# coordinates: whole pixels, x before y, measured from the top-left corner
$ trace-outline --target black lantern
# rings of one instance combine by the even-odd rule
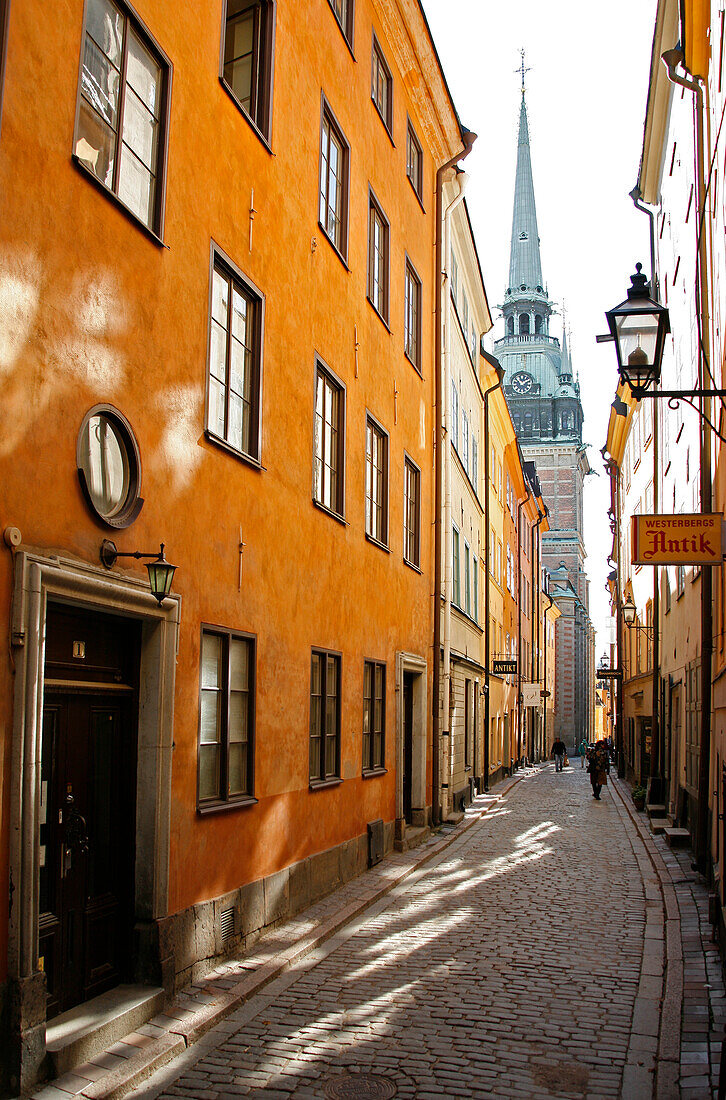
[[[625,602],[622,606],[623,619],[627,626],[631,626],[635,624],[636,618],[636,607],[631,597],[629,600]]]
[[[602,671],[609,669],[610,663],[609,657],[607,653],[608,652],[604,652],[600,660],[599,664],[598,669]]]
[[[170,592],[175,571],[177,567],[166,560],[164,553],[164,544],[160,543],[160,551],[158,555],[154,553],[132,552],[119,552],[113,541],[105,539],[101,545],[100,558],[103,565],[108,569],[113,568],[118,557],[149,558],[154,559],[146,564],[149,578],[151,593],[160,605]]]
[[[650,386],[659,383],[665,336],[670,332],[669,311],[650,297],[648,280],[642,273],[642,264],[637,263],[626,300],[606,313],[610,332],[615,343],[621,381],[628,383],[634,396],[638,398],[643,396]]]

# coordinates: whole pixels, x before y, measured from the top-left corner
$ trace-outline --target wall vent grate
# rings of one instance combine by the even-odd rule
[[[233,906],[222,911],[220,917],[220,925],[221,939],[223,943],[227,942],[234,937],[235,931],[235,910]]]

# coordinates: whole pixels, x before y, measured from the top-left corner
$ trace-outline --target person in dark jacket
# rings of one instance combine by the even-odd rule
[[[555,760],[556,772],[562,771],[566,752],[566,744],[559,738],[554,741],[552,748],[552,754]]]
[[[609,765],[609,756],[606,743],[602,740],[599,740],[589,754],[588,763],[588,770],[592,787],[593,795],[596,800],[600,800],[601,787],[606,784]]]

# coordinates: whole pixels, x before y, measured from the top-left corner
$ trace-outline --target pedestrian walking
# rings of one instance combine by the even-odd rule
[[[584,769],[586,762],[589,747],[589,743],[587,739],[583,736],[579,746],[579,752],[581,760],[581,769]]]
[[[552,754],[555,760],[556,772],[562,771],[566,752],[566,744],[559,738],[554,741],[552,748]]]
[[[600,800],[600,794],[603,785],[607,784],[607,777],[609,769],[609,756],[605,741],[599,740],[589,754],[588,763],[588,770],[592,787],[593,795],[596,800]]]

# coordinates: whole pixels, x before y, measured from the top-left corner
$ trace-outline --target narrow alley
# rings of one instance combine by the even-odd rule
[[[220,1100],[238,1096],[283,1097],[506,1097],[707,1097],[713,1095],[708,1061],[717,1080],[719,1045],[709,1045],[709,1029],[722,1027],[723,990],[716,951],[699,933],[699,890],[688,859],[665,848],[625,804],[626,787],[611,783],[598,804],[592,799],[587,774],[576,765],[556,775],[552,766],[522,774],[476,804],[442,850],[426,861],[426,845],[415,853],[419,865],[386,894],[247,1001],[133,1093],[147,1100],[180,1097]],[[249,973],[255,962],[248,957],[220,968],[196,992],[210,1004]],[[127,1042],[130,1048],[178,1027],[186,1012],[170,1012]],[[320,906],[351,904],[345,888]],[[441,837],[432,837],[427,847],[441,846]],[[124,1055],[118,1043],[111,1057]]]

